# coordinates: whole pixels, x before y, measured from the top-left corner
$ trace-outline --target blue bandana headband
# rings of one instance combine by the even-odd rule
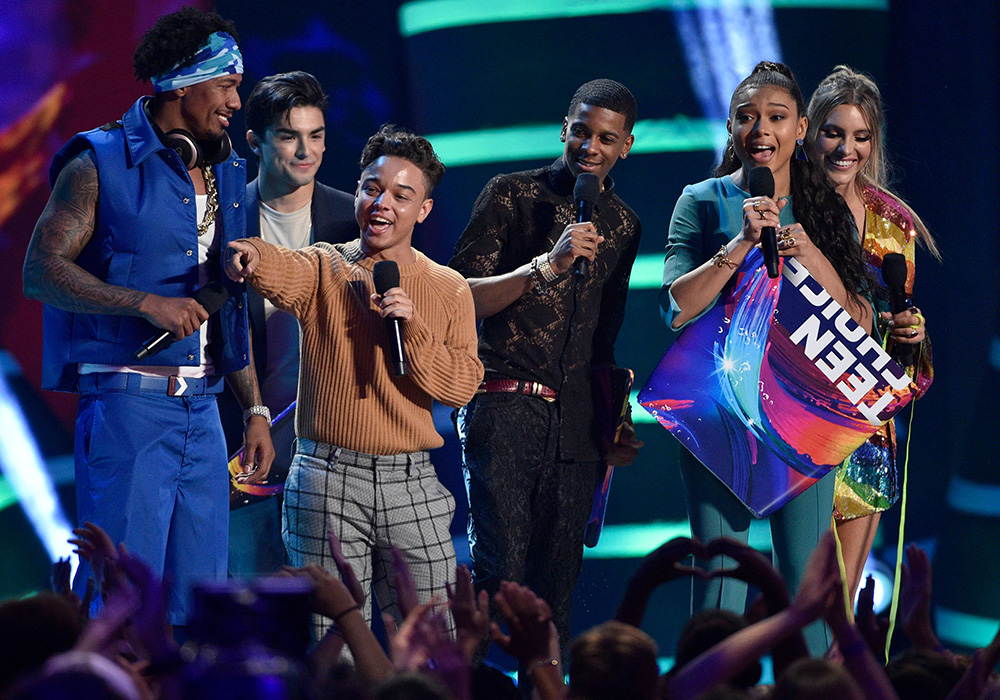
[[[225,75],[243,73],[243,60],[238,46],[233,38],[225,32],[216,32],[209,36],[205,44],[190,58],[183,60],[166,72],[152,78],[154,90],[158,93],[186,87]]]

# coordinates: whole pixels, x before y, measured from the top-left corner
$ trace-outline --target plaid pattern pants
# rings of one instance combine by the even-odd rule
[[[400,548],[407,562],[421,603],[446,594],[446,584],[454,575],[456,563],[449,527],[454,514],[454,497],[440,483],[426,451],[386,456],[363,453],[298,437],[296,450],[285,485],[282,519],[282,535],[291,565],[297,567],[315,563],[336,574],[336,567],[329,551],[327,532],[332,531],[340,540],[344,554],[366,592],[373,590],[382,611],[391,614],[399,624],[402,620],[396,594],[391,548]],[[317,615],[312,623],[315,639],[321,639],[332,621]],[[371,623],[370,595],[362,611]]]

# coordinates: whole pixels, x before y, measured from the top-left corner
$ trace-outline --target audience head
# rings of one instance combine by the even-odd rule
[[[452,696],[444,685],[436,679],[426,674],[415,672],[405,672],[393,676],[378,686],[374,695],[374,700],[451,700]]]
[[[944,700],[958,682],[964,671],[943,654],[924,650],[910,649],[896,657],[887,665],[886,672],[900,700]]]
[[[481,662],[473,666],[471,681],[471,695],[473,700],[519,700],[520,696],[514,681],[506,674],[485,662]]]
[[[826,659],[804,658],[795,662],[785,670],[777,680],[769,700],[865,700],[865,696],[855,680],[843,666]]]
[[[673,671],[678,670],[724,639],[746,627],[749,623],[741,616],[731,611],[714,609],[696,612],[682,630],[678,642]],[[739,688],[748,688],[759,682],[762,670],[759,662],[752,662],[732,680],[729,685]]]
[[[53,657],[45,665],[41,671],[27,677],[15,685],[5,699],[10,700],[141,700],[140,693],[126,670],[106,657],[93,652],[71,651]]]
[[[637,700],[652,700],[659,696],[659,671],[657,661],[658,650],[655,643],[647,634],[632,626],[616,621],[609,621],[582,634],[573,641],[569,650],[569,697],[584,700],[616,700],[620,698],[629,698]]]
[[[65,597],[50,593],[43,593],[21,600],[10,600],[0,603],[0,694],[19,676],[38,670],[50,657],[70,650],[76,642],[82,628],[78,613]]]

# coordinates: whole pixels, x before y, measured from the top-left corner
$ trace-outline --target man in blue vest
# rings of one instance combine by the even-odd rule
[[[234,155],[225,128],[241,103],[237,92],[243,68],[233,25],[216,14],[187,8],[163,17],[144,35],[133,57],[136,77],[153,82],[154,96],[140,98],[119,121],[74,136],[54,158],[50,174],[53,191],[33,233],[24,264],[24,294],[44,302],[43,388],[80,393],[75,442],[78,522],[94,522],[173,582],[168,614],[172,625],[186,625],[190,612],[190,588],[196,580],[225,578],[228,540],[227,455],[216,399],[226,375],[246,409],[246,478],[257,481],[266,475],[273,457],[267,409],[262,404],[252,361],[245,292],[223,276],[218,251],[245,234],[245,163]],[[158,335],[169,335],[164,348],[139,351]],[[90,569],[82,565],[75,581],[78,590],[84,586]]]
[[[247,185],[247,237],[258,237],[294,250],[319,242],[346,243],[359,237],[353,195],[327,186],[315,179],[325,152],[327,96],[314,76],[300,70],[265,77],[254,87],[244,105],[248,144],[258,161],[258,177]],[[299,326],[296,319],[261,297],[252,287],[246,287],[255,363],[264,403],[275,417],[296,399],[299,370]],[[229,571],[233,577],[272,572],[287,562],[281,535],[281,495],[274,495],[259,502],[241,493],[241,500],[251,502],[231,511]],[[290,466],[294,436],[293,414],[271,432],[276,452],[269,482],[272,488],[279,487]],[[219,401],[230,447],[236,443],[240,411],[228,391]]]

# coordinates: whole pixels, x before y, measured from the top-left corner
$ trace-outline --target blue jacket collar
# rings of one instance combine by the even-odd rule
[[[125,136],[126,146],[129,154],[128,163],[129,168],[136,167],[153,154],[166,149],[146,113],[144,105],[150,97],[146,96],[138,99],[124,115],[122,120]]]

